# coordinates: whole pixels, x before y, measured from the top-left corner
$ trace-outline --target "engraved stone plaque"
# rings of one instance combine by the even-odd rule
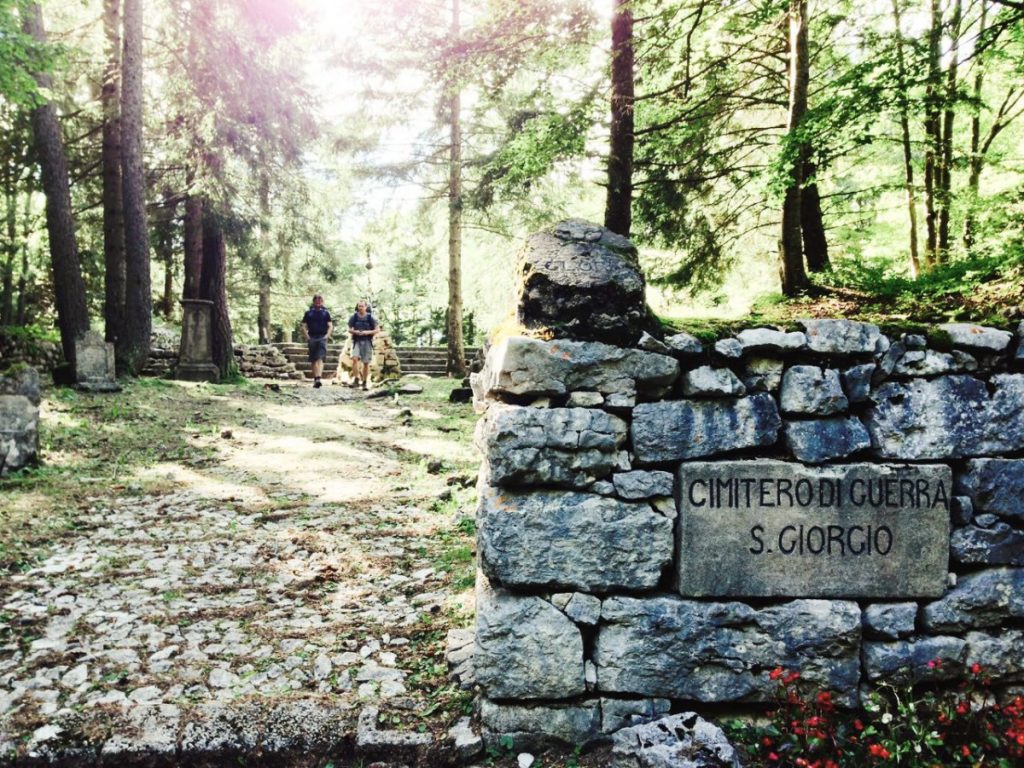
[[[791,462],[758,460],[683,463],[677,473],[676,495],[679,512],[677,590],[683,597],[827,597],[876,598],[937,597],[943,594],[948,570],[952,473],[945,465],[890,465],[856,464],[813,467]]]

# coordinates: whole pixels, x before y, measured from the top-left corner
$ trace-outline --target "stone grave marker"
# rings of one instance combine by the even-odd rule
[[[75,340],[75,388],[92,392],[117,392],[121,390],[116,380],[115,354],[113,344],[106,342],[101,334],[96,331],[87,330]]]
[[[5,371],[0,371],[0,474],[16,470],[36,461],[39,449],[38,427],[40,395],[38,374],[34,368],[19,364]]]

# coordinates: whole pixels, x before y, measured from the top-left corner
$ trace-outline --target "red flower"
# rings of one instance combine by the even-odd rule
[[[789,685],[794,682],[800,678],[800,672],[790,672],[783,680],[783,685]]]
[[[964,745],[962,746],[961,747],[961,753],[964,757],[968,757],[971,755],[971,751],[969,747],[965,745]]]
[[[982,668],[980,663],[975,662],[970,668],[971,672],[976,675],[980,673]]]
[[[880,744],[871,744],[869,747],[869,752],[871,756],[883,759],[888,759],[892,754]]]
[[[960,702],[956,707],[956,712],[961,715],[966,714],[969,710],[969,705],[965,702]]]
[[[784,670],[780,667],[777,667],[771,671],[769,675],[770,680],[776,680],[780,678],[784,674]]]
[[[780,759],[779,758],[778,754],[774,752],[770,752],[768,756],[768,760],[775,762],[776,762]]]
[[[763,746],[767,747],[771,747],[773,745],[773,741],[770,737],[766,736],[762,739],[762,742]]]
[[[861,731],[865,728],[861,720],[855,718],[854,723],[854,727],[857,731]]]

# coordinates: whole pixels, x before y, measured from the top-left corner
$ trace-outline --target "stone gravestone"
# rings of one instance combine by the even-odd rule
[[[628,239],[590,222],[573,218],[529,237],[518,262],[518,321],[527,328],[547,330],[555,337],[633,346],[640,338],[647,315],[644,279],[639,269],[636,249]]]
[[[190,381],[219,381],[220,373],[218,366],[213,362],[212,331],[212,313],[213,303],[207,300],[191,299],[183,299],[181,303],[183,308],[182,333],[175,378]]]
[[[38,427],[40,395],[38,374],[34,368],[20,364],[0,373],[0,474],[19,469],[37,460],[39,447]]]
[[[75,342],[75,388],[92,392],[117,392],[121,389],[116,380],[115,356],[113,344],[105,341],[102,335],[95,331],[89,330],[80,335]]]

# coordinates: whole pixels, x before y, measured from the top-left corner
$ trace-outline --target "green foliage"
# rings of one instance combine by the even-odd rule
[[[768,724],[756,725],[733,722],[726,727],[729,735],[755,764],[780,768],[849,768],[894,763],[911,768],[981,764],[1009,768],[1024,758],[1024,698],[1018,696],[1006,705],[997,704],[981,665],[976,663],[958,687],[918,690],[885,686],[871,693],[862,711],[850,711],[837,708],[829,691],[815,692],[799,684],[800,674],[777,669],[770,674],[778,686]],[[939,661],[932,661],[930,667],[941,665]]]

